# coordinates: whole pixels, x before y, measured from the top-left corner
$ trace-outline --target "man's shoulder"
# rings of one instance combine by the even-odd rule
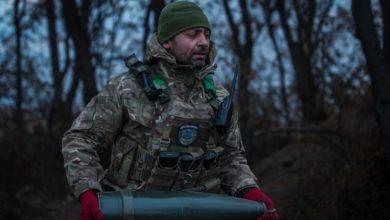
[[[217,82],[216,84],[215,82],[216,94],[216,100],[217,98],[218,102],[222,102],[228,95],[229,97],[229,93],[228,90],[223,87],[223,85]]]
[[[124,82],[134,82],[135,78],[130,72],[126,71],[127,72],[122,72],[122,73],[110,79],[108,82],[109,85],[119,85]]]
[[[108,81],[108,87],[114,88],[119,95],[127,94],[131,93],[132,94],[137,94],[142,92],[143,91],[141,87],[140,87],[134,74],[133,74],[129,72],[123,72],[117,76],[112,78]]]

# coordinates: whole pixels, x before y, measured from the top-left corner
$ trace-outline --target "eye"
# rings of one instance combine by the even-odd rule
[[[195,37],[197,34],[197,32],[195,31],[190,31],[186,34],[191,37]]]
[[[205,34],[206,39],[210,39],[210,34],[211,33],[207,32]]]

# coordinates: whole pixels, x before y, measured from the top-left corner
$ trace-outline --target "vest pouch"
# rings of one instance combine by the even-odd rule
[[[197,181],[199,177],[200,173],[200,171],[198,170],[192,170],[190,171],[184,172],[180,172],[177,178],[176,179],[174,186],[171,188],[174,190],[181,190],[186,189],[193,188],[197,186]]]
[[[185,153],[180,156],[179,164],[178,164],[180,172],[177,178],[176,179],[174,187],[173,185],[173,190],[179,190],[191,188],[195,187],[200,173],[200,167],[202,163],[202,157],[197,154]]]
[[[137,147],[137,143],[133,140],[132,140],[124,136],[120,136],[117,140],[112,149],[111,162],[110,166],[108,170],[107,177],[109,181],[123,188],[127,186],[129,172],[135,157],[135,152]]]
[[[209,149],[204,153],[203,157],[202,166],[203,168],[200,175],[199,179],[199,183],[201,186],[201,184],[209,181],[215,178],[218,178],[221,172],[221,168],[220,159],[223,151],[223,147],[218,147],[213,149]]]
[[[219,167],[216,167],[206,170],[205,169],[203,170],[202,171],[199,178],[199,182],[200,184],[209,180],[213,178],[214,178],[218,177],[221,171],[221,168]]]
[[[179,153],[177,152],[161,151],[155,163],[155,165],[151,171],[150,176],[147,181],[146,187],[155,190],[170,190],[174,182],[178,175],[179,171],[178,167]]]
[[[205,169],[200,172],[200,174],[197,185],[205,185],[205,183],[215,180],[217,178],[219,178],[221,172],[221,168],[219,167],[216,167],[206,170]],[[207,192],[220,193],[220,183],[218,183],[218,185],[210,189],[207,189]]]

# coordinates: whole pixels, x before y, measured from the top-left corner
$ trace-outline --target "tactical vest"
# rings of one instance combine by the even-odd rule
[[[223,148],[217,145],[218,135],[214,125],[217,103],[214,90],[209,77],[203,78],[203,85],[208,95],[204,102],[190,103],[180,97],[177,93],[174,82],[165,82],[159,74],[147,72],[148,67],[141,63],[133,56],[128,61],[127,65],[130,69],[130,73],[136,76],[140,86],[144,88],[146,95],[154,105],[154,117],[146,136],[147,141],[143,144],[138,144],[137,148],[123,160],[118,172],[119,174],[128,173],[126,180],[133,184],[130,188],[161,190],[181,190],[185,189],[218,190],[219,185],[220,159],[223,153]],[[142,76],[136,74],[151,74]],[[124,181],[120,187],[124,187]]]

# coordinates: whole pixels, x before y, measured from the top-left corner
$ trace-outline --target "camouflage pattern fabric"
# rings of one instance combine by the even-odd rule
[[[73,123],[71,127],[64,135],[62,142],[62,151],[64,159],[64,165],[68,182],[76,197],[88,189],[103,190],[103,185],[107,185],[117,190],[128,188],[142,188],[142,179],[152,168],[144,164],[148,161],[143,157],[150,153],[153,147],[150,141],[154,134],[152,129],[161,118],[159,104],[150,102],[137,82],[134,75],[129,73],[125,73],[110,80],[106,88],[93,98]],[[210,64],[200,71],[195,71],[192,67],[176,64],[176,59],[162,47],[154,36],[149,42],[147,52],[144,59],[144,63],[151,67],[152,72],[160,74],[172,88],[169,95],[178,100],[185,100],[181,103],[198,104],[203,104],[210,100],[209,94],[205,93],[205,89],[201,79],[217,67],[212,65],[215,57],[215,49],[212,43],[208,63]],[[257,187],[256,178],[247,164],[245,153],[238,124],[238,115],[235,111],[228,134],[218,137],[216,144],[222,148],[224,153],[221,159],[221,166],[217,173],[212,173],[221,179],[221,187],[226,194],[235,195],[239,190],[249,187]],[[111,161],[109,167],[103,168],[100,161],[100,156],[105,149],[111,152]],[[229,93],[222,87],[216,84],[216,99],[219,104]],[[198,112],[182,112],[179,106],[176,112],[185,116],[189,115],[200,118],[206,117]],[[142,166],[143,170],[135,169]]]

